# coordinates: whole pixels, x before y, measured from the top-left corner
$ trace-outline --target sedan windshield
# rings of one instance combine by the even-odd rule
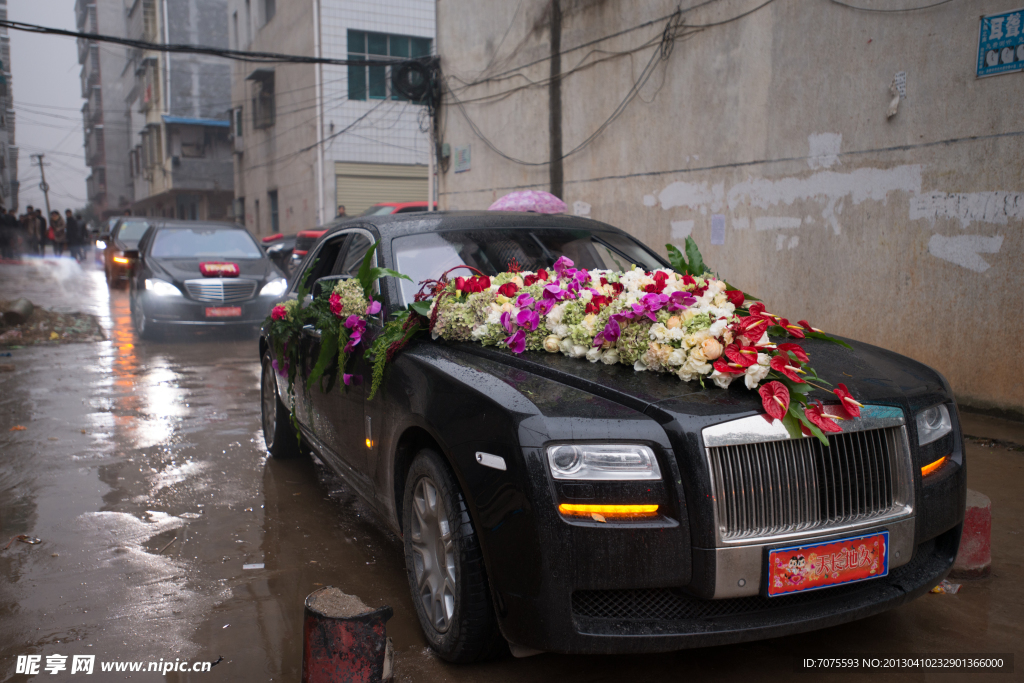
[[[175,228],[159,230],[154,237],[150,255],[155,258],[213,258],[258,259],[263,257],[263,252],[253,240],[247,231],[239,229],[226,229]]]
[[[366,210],[361,216],[388,215],[392,214],[396,207],[389,205],[373,205]]]
[[[147,221],[135,220],[125,221],[118,230],[117,239],[130,243],[137,243],[142,237],[150,225]]]
[[[648,271],[663,266],[658,258],[642,245],[626,236],[614,232],[547,228],[534,228],[425,233],[394,239],[393,246],[397,270],[409,276],[413,282],[401,280],[404,303],[412,302],[421,281],[438,278],[447,270],[460,265],[469,265],[490,276],[508,270],[513,259],[522,270],[533,271],[543,268],[550,268],[559,257],[564,255],[575,263],[576,267],[590,269],[628,270],[634,264]],[[468,269],[458,269],[450,277],[472,275]]]

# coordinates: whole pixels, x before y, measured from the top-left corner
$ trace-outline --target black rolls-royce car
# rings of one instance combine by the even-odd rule
[[[351,372],[365,381],[326,391],[302,384],[318,354],[319,331],[307,326],[301,339],[306,366],[296,372],[296,413],[302,440],[354,487],[404,539],[408,576],[421,624],[430,644],[448,661],[463,662],[488,657],[508,643],[513,652],[628,653],[664,651],[773,637],[836,625],[891,609],[928,591],[948,574],[959,546],[966,491],[964,451],[953,394],[940,372],[888,350],[849,340],[852,350],[811,338],[799,341],[824,380],[844,383],[864,406],[858,418],[845,421],[826,449],[817,438],[792,438],[779,423],[766,420],[760,396],[736,381],[729,389],[541,351],[517,355],[506,349],[422,338],[395,355],[377,397],[367,401],[371,364],[358,350]],[[535,214],[443,213],[364,217],[329,230],[305,258],[311,279],[352,277],[373,242],[377,264],[407,274],[412,283],[388,277],[379,281],[384,316],[411,303],[419,283],[462,263],[494,276],[514,257],[522,264],[550,264],[565,254],[580,268],[621,270],[633,263],[647,270],[669,267],[663,258],[622,231],[594,220]],[[808,566],[827,573],[865,558],[832,551],[848,539],[873,539],[878,567],[860,580],[808,591],[772,588],[767,580],[772,554],[797,548],[779,575],[796,582]],[[299,451],[286,409],[287,380],[273,368],[272,343],[261,335],[263,427],[268,451],[281,458]],[[572,514],[576,506],[599,511],[601,506],[634,505],[657,514],[631,517]],[[626,453],[638,467],[609,471],[596,466],[608,452]],[[371,318],[364,341],[381,328],[381,315]],[[832,393],[813,392],[828,405],[838,403]]]
[[[172,326],[249,326],[254,329],[262,323],[273,305],[287,290],[287,280],[247,231],[236,224],[160,219],[150,219],[149,227],[138,243],[138,249],[124,252],[134,265],[130,277],[130,303],[133,325],[141,338],[152,338]]]

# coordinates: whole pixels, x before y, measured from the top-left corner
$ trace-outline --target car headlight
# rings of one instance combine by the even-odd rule
[[[640,445],[619,445],[562,444],[547,447],[548,462],[552,475],[555,479],[572,480],[661,480],[660,469],[655,455],[649,447]]]
[[[260,296],[266,296],[277,297],[283,295],[287,289],[288,284],[286,279],[282,278],[277,278],[264,285],[260,292]]]
[[[952,431],[952,424],[947,405],[941,404],[918,412],[915,416],[919,445],[925,445],[931,443],[944,436]]]
[[[163,280],[151,278],[145,279],[145,286],[146,290],[157,296],[183,296],[179,288],[174,285]]]
[[[107,248],[106,242],[102,240],[96,240],[95,245],[97,249],[101,249],[102,250]]]

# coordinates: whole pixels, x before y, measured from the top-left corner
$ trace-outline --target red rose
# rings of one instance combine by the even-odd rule
[[[510,298],[514,296],[518,290],[518,286],[513,282],[509,282],[499,287],[498,292],[501,295]]]
[[[287,316],[287,309],[282,305],[277,305],[273,307],[271,312],[271,316],[273,320],[284,320]]]

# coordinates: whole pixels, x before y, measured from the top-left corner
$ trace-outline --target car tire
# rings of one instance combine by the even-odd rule
[[[416,455],[407,474],[403,502],[403,531],[408,579],[418,618],[429,645],[445,660],[454,663],[476,662],[496,658],[509,650],[498,628],[487,580],[481,548],[461,490],[446,462],[435,450],[425,448]]]
[[[158,340],[161,336],[158,332],[153,323],[146,317],[144,308],[141,297],[135,296],[130,299],[130,308],[133,326],[138,337],[143,340],[152,341]]]
[[[299,440],[289,418],[289,410],[280,399],[277,389],[277,383],[273,366],[271,352],[266,352],[263,357],[261,377],[261,420],[266,448],[273,457],[279,459],[293,458],[300,454]]]

